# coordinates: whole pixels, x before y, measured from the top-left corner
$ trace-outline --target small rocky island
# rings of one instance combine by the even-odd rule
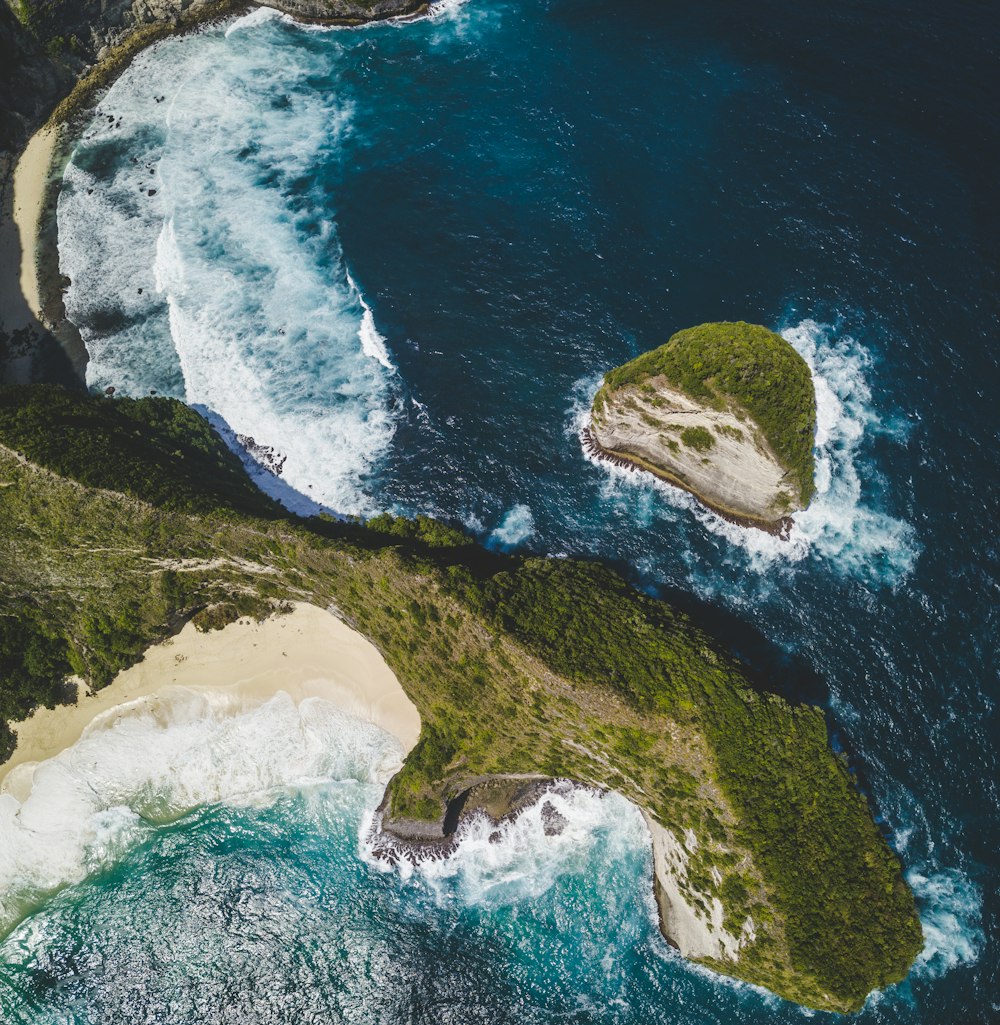
[[[813,449],[816,421],[815,394],[808,365],[785,339],[764,327],[743,322],[706,323],[674,334],[667,343],[609,372],[595,397],[583,442],[593,455],[643,469],[690,492],[705,505],[731,520],[781,534],[787,531],[790,513],[806,508],[813,495]]]

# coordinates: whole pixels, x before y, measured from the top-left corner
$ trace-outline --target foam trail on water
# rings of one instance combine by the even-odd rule
[[[169,821],[204,804],[265,799],[283,788],[339,779],[385,784],[401,766],[402,750],[397,740],[373,724],[356,717],[319,698],[307,698],[297,705],[286,692],[258,705],[225,694],[177,688],[109,710],[94,721],[75,745],[34,768],[30,792],[21,802],[10,793],[0,794],[0,932],[7,930],[25,910],[56,889],[110,866],[151,833],[155,822]]]
[[[912,526],[874,507],[863,483],[878,473],[864,458],[862,448],[866,439],[882,429],[866,377],[871,361],[864,349],[850,336],[838,337],[833,328],[807,319],[781,333],[809,364],[816,395],[817,411],[815,497],[807,510],[795,514],[789,540],[782,540],[755,529],[736,526],[708,510],[692,496],[650,475],[611,465],[585,452],[585,456],[608,473],[603,499],[613,501],[625,483],[663,496],[672,508],[689,511],[709,530],[723,537],[746,556],[750,568],[763,574],[778,564],[793,564],[811,556],[823,559],[842,573],[877,579],[892,584],[909,574],[920,551]],[[589,421],[590,401],[601,379],[600,375],[577,382],[570,417],[570,430],[578,435]]]
[[[394,371],[395,367],[390,358],[388,351],[385,337],[378,332],[375,324],[373,311],[364,298],[354,279],[347,272],[346,276],[349,286],[364,310],[364,313],[358,335],[364,354],[375,360],[388,370]]]
[[[389,353],[373,315],[345,268],[320,169],[335,166],[345,140],[352,134],[353,105],[332,87],[317,88],[315,58],[293,40],[284,22],[256,11],[228,27],[150,51],[126,72],[103,99],[68,169],[59,207],[60,263],[72,280],[66,306],[89,348],[88,384],[136,396],[158,390],[210,411],[252,457],[267,453],[261,485],[282,501],[294,490],[311,502],[346,514],[376,511],[365,484],[393,439],[396,422]],[[281,51],[280,74],[275,72],[275,47]]]

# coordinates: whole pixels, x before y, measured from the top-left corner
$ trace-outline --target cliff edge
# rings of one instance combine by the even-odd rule
[[[676,333],[664,346],[646,353],[608,373],[593,402],[586,442],[595,455],[636,465],[694,494],[703,504],[734,520],[780,532],[790,514],[807,506],[813,494],[813,444],[816,420],[815,396],[808,365],[786,340],[762,326],[738,322],[705,324]]]

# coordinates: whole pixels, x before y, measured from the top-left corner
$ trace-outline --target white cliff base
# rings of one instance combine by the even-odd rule
[[[674,833],[643,812],[652,840],[655,890],[662,930],[669,941],[675,945],[683,956],[692,959],[738,960],[740,947],[756,938],[751,918],[746,918],[738,937],[727,931],[723,925],[725,910],[719,898],[695,890],[687,881],[687,864],[692,848],[685,845],[696,843],[692,835],[683,844]],[[694,901],[699,899],[711,910],[707,912]]]
[[[693,493],[707,505],[731,516],[772,525],[800,508],[798,489],[772,451],[759,428],[739,410],[706,407],[668,385],[664,378],[652,378],[644,387],[628,386],[608,394],[602,407],[599,399],[590,428],[591,439],[606,455],[630,460]]]

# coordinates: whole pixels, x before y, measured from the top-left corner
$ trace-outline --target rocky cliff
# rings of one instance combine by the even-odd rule
[[[805,508],[812,495],[812,450],[815,427],[815,398],[808,366],[785,340],[765,328],[744,323],[703,325],[674,335],[667,344],[610,372],[595,398],[585,442],[593,454],[642,468],[691,492],[706,505],[731,518],[769,529],[780,529],[789,513]]]

